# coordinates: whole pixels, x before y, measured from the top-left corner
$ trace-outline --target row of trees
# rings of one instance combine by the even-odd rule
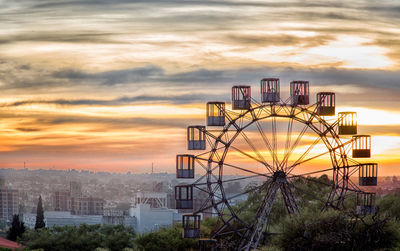
[[[157,231],[148,233],[141,235],[136,235],[133,229],[120,225],[116,226],[110,225],[89,225],[83,224],[79,226],[65,226],[61,227],[57,226],[52,228],[44,228],[36,230],[27,230],[18,241],[30,250],[40,249],[46,251],[57,251],[72,250],[83,251],[104,250],[113,251],[144,250],[161,251],[174,250],[178,251],[191,250],[198,250],[198,241],[190,239],[182,239],[181,225],[174,225],[173,227],[163,228]]]

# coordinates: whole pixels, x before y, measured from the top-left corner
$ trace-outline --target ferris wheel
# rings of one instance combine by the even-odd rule
[[[357,135],[357,120],[355,112],[341,112],[335,117],[336,98],[333,92],[317,92],[315,103],[310,103],[309,81],[290,81],[290,97],[283,101],[280,94],[280,80],[276,78],[265,78],[260,81],[261,103],[252,97],[250,85],[237,85],[232,87],[232,110],[226,109],[225,102],[207,102],[206,107],[206,125],[192,125],[187,128],[187,146],[194,154],[180,154],[176,156],[176,178],[185,181],[175,187],[176,209],[192,210],[191,214],[184,214],[182,220],[184,238],[201,238],[200,227],[202,217],[210,216],[218,218],[218,223],[208,239],[202,239],[202,243],[214,243],[225,238],[230,238],[228,249],[249,250],[257,248],[270,219],[271,211],[277,200],[282,201],[288,213],[292,215],[297,215],[306,204],[313,200],[322,210],[330,207],[338,209],[345,207],[345,199],[351,196],[355,197],[357,214],[366,214],[375,213],[375,193],[370,188],[377,185],[378,164],[368,162],[359,162],[354,159],[371,158],[371,135]],[[326,198],[311,198],[306,196],[299,185],[302,181],[308,182],[325,191]],[[259,195],[254,215],[245,215],[243,211],[248,205],[242,202],[252,193]],[[324,174],[330,177],[326,181],[314,178]]]

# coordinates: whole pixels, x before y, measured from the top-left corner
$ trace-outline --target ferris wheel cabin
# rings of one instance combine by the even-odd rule
[[[232,89],[232,109],[235,110],[246,110],[250,109],[251,103],[251,90],[250,86],[244,85],[239,85],[237,86],[233,86]]]
[[[187,136],[188,146],[188,150],[205,150],[206,146],[205,139],[205,126],[189,126],[187,129]]]
[[[279,102],[280,100],[280,82],[279,78],[265,78],[260,81],[261,89],[261,98],[263,103],[272,103]]]
[[[308,105],[309,103],[309,81],[294,81],[290,82],[290,88],[291,104],[294,105]]]
[[[339,112],[338,115],[340,120],[339,122],[338,131],[339,135],[352,135],[357,134],[357,116],[356,112]]]
[[[365,215],[370,214],[374,214],[375,212],[375,205],[376,195],[375,193],[367,192],[361,192],[357,193],[357,210],[358,214]]]
[[[224,126],[225,124],[225,102],[208,102],[206,106],[207,121],[207,125],[210,126]]]
[[[321,92],[317,93],[317,114],[321,116],[334,116],[335,114],[335,93],[331,92]]]
[[[369,135],[355,135],[353,136],[352,147],[352,157],[355,158],[367,158],[371,157],[371,136]]]
[[[176,209],[193,209],[193,186],[191,185],[178,185],[176,186],[175,187],[175,201]]]
[[[200,226],[201,216],[199,215],[183,215],[182,218],[183,238],[200,238]]]
[[[377,180],[378,164],[374,163],[364,163],[359,165],[359,185],[362,186],[377,186]]]
[[[184,155],[177,155],[176,158],[176,178],[189,179],[195,178],[194,177],[194,172],[195,160],[194,155],[182,154]]]

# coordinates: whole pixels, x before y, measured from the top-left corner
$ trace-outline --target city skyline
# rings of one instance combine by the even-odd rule
[[[400,153],[400,50],[398,5],[390,1],[378,2],[363,1],[348,3],[317,1],[312,2],[210,1],[165,2],[161,1],[78,1],[58,2],[34,0],[13,2],[0,0],[0,118],[0,168],[23,168],[25,160],[28,168],[36,169],[47,168],[140,173],[150,172],[153,162],[158,172],[175,172],[175,154],[186,153],[186,126],[193,124],[205,124],[205,105],[207,101],[218,100],[230,103],[231,86],[235,84],[251,84],[255,98],[259,100],[259,80],[264,77],[279,77],[281,81],[281,97],[289,98],[289,81],[297,79],[310,80],[311,100],[315,102],[315,94],[320,91],[334,91],[337,99],[337,112],[350,110],[358,113],[359,132],[372,135],[373,144],[371,161],[378,162],[380,176],[399,175]]]

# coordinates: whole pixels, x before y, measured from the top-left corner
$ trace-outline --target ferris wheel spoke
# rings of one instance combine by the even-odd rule
[[[331,152],[334,152],[337,156],[342,157],[340,154],[340,153],[335,152],[336,150],[341,148],[346,145],[351,143],[353,141],[348,141],[329,150],[322,153],[309,158],[304,160],[304,159],[306,156],[312,149],[321,139],[319,136],[313,143],[313,144],[309,146],[309,147],[303,154],[295,163],[288,167],[288,174],[297,166],[309,161],[313,160],[327,154]]]
[[[213,232],[213,236],[216,237],[214,236],[219,236],[223,230],[224,231],[227,227],[228,228],[230,224],[229,224],[235,217],[233,217],[233,216],[229,218],[228,221],[217,230]]]
[[[287,132],[285,146],[284,156],[286,157],[288,154],[289,149],[291,142],[292,131],[293,123],[293,117],[292,117],[294,110],[293,105],[292,108],[290,111],[290,118],[288,122]],[[282,161],[281,170],[282,170],[287,167],[287,160],[286,162],[285,159]]]
[[[267,177],[268,178],[272,178],[272,176],[270,176],[270,175],[257,172],[244,168],[234,165],[228,163],[224,163],[223,165],[233,168],[246,172],[255,174],[259,176]],[[273,173],[268,173],[271,174]]]
[[[299,194],[304,195],[310,195],[314,198],[313,199],[321,203],[326,205],[327,201],[327,200],[319,196],[315,196],[315,195],[314,191],[310,193],[310,191],[305,190],[296,185],[295,185],[293,181],[289,181],[289,186],[292,186]]]
[[[212,138],[218,142],[224,145],[225,146],[229,145],[228,144],[228,143],[224,141],[220,138],[216,136],[209,131],[204,129],[204,133],[207,134],[205,135]],[[214,147],[212,146],[211,146],[212,148]]]
[[[348,168],[349,166],[349,171],[348,176],[350,177],[358,171],[359,171],[359,165],[349,165]]]
[[[251,141],[244,132],[244,131],[241,130],[240,132],[242,136],[245,140],[249,146],[250,146],[257,156],[266,167],[269,168],[270,166],[264,158],[259,152]],[[271,168],[270,171],[272,171]]]
[[[277,170],[280,164],[279,160],[277,156],[277,143],[276,126],[276,118],[274,115],[271,120],[272,126],[272,143],[273,155],[276,157],[273,160],[273,170]]]
[[[285,155],[283,160],[282,162],[283,164],[281,165],[287,165],[288,160],[290,157],[292,153],[295,149],[301,140],[308,127],[308,125],[305,125],[298,136],[293,144]]]
[[[211,194],[208,193],[208,197],[207,198],[201,205],[198,211],[202,211],[204,214],[205,209],[203,212],[202,209],[203,208],[207,206],[207,205],[212,204],[212,202],[213,198]]]
[[[224,166],[228,166],[242,171],[254,174],[261,176],[267,177],[270,178],[272,177],[266,174],[259,173],[248,169],[244,168],[234,165],[227,163],[223,163]],[[213,160],[211,161],[214,163],[219,164],[219,163]],[[205,160],[209,161],[207,159],[203,159],[201,160]]]
[[[229,147],[237,151],[243,155],[253,160],[262,164],[272,173],[273,171],[272,172],[272,167],[267,163],[255,157],[250,155],[251,154],[248,154],[236,147],[232,146]]]
[[[248,228],[242,228],[240,229],[235,229],[230,231],[224,232],[219,234],[218,236],[230,235],[235,234],[239,235],[239,237],[243,237],[242,236],[241,232],[243,232]],[[213,239],[215,236],[216,235],[213,235]]]
[[[264,143],[269,151],[271,156],[273,160],[278,161],[277,158],[276,154],[273,152],[271,144],[265,134],[259,122],[257,121],[256,120],[256,125],[260,134],[262,138]],[[269,165],[270,169],[271,172],[273,168],[274,167]]]
[[[199,190],[203,192],[208,194],[210,198],[212,198],[211,195],[212,192],[213,196],[217,197],[219,199],[223,199],[222,196],[218,196],[215,192],[216,188],[213,188],[215,189],[211,192],[203,188],[197,184],[192,184],[193,186],[194,187]],[[201,210],[200,208],[199,211]]]
[[[230,179],[226,180],[221,180],[222,183],[226,183],[242,180],[249,179],[257,177],[263,176],[265,175],[257,174],[255,175],[247,176],[243,177]],[[208,183],[206,182],[202,183],[198,183],[195,185],[207,185]],[[209,182],[209,183],[214,184],[219,184],[219,181],[212,181],[214,182]]]
[[[203,175],[194,182],[193,181],[193,185],[200,184],[197,182],[200,182],[202,180],[206,177],[206,173],[205,175]]]
[[[212,149],[210,152],[210,156],[211,158],[214,154],[218,160],[221,160],[221,158],[218,153],[217,149]],[[208,136],[207,138],[206,136],[207,141],[211,148],[215,147],[214,146],[214,145]],[[220,149],[222,149],[221,147]]]
[[[210,166],[206,166],[200,161],[207,161],[207,159],[199,158],[201,157],[196,156],[195,159],[198,164],[199,164],[207,173],[210,168],[212,171],[213,169],[214,171],[215,167],[212,169],[211,168]],[[205,175],[207,174],[203,175],[203,177],[207,176]],[[214,175],[212,176],[216,178]]]
[[[318,180],[315,178],[303,176],[298,176],[298,178],[305,179],[303,180],[309,181],[323,185],[331,187],[334,185],[332,184],[326,183]]]
[[[252,192],[258,189],[259,187],[257,186],[253,188],[252,188],[241,193],[236,194],[228,198],[221,198],[220,201],[217,202],[212,205],[208,206],[204,208],[200,211],[197,211],[197,213],[201,212],[202,211],[207,210],[211,208],[214,208],[221,204],[226,202],[227,201],[229,202],[231,200],[241,196]]]
[[[224,220],[223,218],[224,214],[222,214],[219,212],[217,213],[219,217],[218,220],[222,219],[221,220],[224,224],[217,230],[216,231],[214,230],[212,235],[211,238],[216,238],[214,237],[223,235],[227,234],[231,234],[234,233],[239,235],[241,238],[242,234],[240,233],[240,229],[237,229],[232,226],[230,222],[236,217],[232,216],[227,220]],[[221,232],[227,228],[231,229],[230,230],[230,231],[225,232]]]
[[[349,184],[354,190],[361,191],[361,190],[354,182],[349,179],[348,180]]]
[[[251,141],[247,136],[243,130],[243,128],[236,124],[237,123],[233,120],[231,120],[231,124],[236,128],[237,132],[244,138],[246,142],[255,153],[257,155],[258,159],[250,155],[245,153],[237,148],[231,145],[229,145],[230,147],[238,151],[246,156],[263,164],[271,173],[273,169],[271,167],[259,152]],[[228,145],[227,143],[226,146],[228,146]]]
[[[321,139],[322,138],[318,137],[297,160],[290,166],[286,168],[286,170],[288,174],[298,165],[302,164],[306,162],[322,156],[330,152],[330,151],[325,152],[321,154],[315,156],[311,158],[304,160],[304,159],[315,146],[316,145],[318,144]]]
[[[306,176],[308,175],[320,173],[324,172],[331,171],[335,170],[335,168],[327,168],[329,169],[325,169],[311,172],[301,174],[288,176],[288,178],[292,179],[293,178],[297,178],[302,176]]]
[[[316,113],[319,103],[320,104],[324,101],[322,100],[319,102],[317,102],[308,106],[306,109],[308,110],[312,110],[312,114]]]
[[[214,150],[209,150],[211,151],[208,151],[201,153],[195,156],[201,156],[208,155]],[[221,146],[223,147],[216,148],[215,151],[217,151],[225,148],[225,146]]]
[[[197,185],[202,184],[204,183],[198,183],[205,178],[206,176],[207,178],[207,174],[208,172],[206,169],[207,173],[203,175],[198,179],[194,182],[193,181],[193,185]],[[218,179],[215,175],[211,173],[211,175],[215,180],[219,180]],[[205,184],[207,184],[206,182]]]

